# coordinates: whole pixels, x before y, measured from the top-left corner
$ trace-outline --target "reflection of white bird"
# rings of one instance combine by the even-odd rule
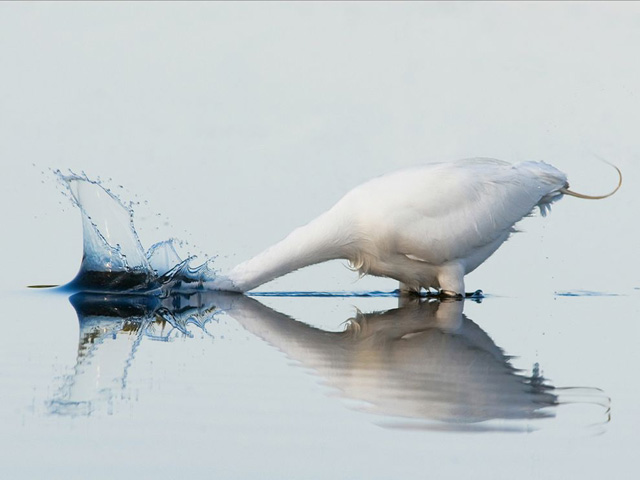
[[[346,323],[347,329],[343,332],[331,332],[310,326],[269,308],[252,298],[240,294],[226,297],[211,297],[216,305],[248,331],[270,344],[306,369],[310,369],[319,375],[325,385],[337,389],[338,396],[365,402],[360,408],[365,411],[394,418],[387,418],[385,424],[398,427],[440,428],[453,431],[484,431],[519,428],[517,424],[485,423],[495,419],[523,420],[555,416],[553,409],[560,401],[554,388],[538,376],[527,377],[514,368],[505,354],[481,328],[463,314],[464,301],[441,301],[415,302],[401,308],[366,314],[359,313]],[[584,389],[586,402],[606,405],[606,398],[596,390]],[[422,421],[413,424],[410,418]]]
[[[567,194],[585,198],[604,198],[615,193],[621,184],[622,175],[617,188],[607,195],[592,197],[569,191],[566,174],[543,162],[524,162],[513,165],[498,160],[479,158],[450,163],[434,164],[400,171],[376,178],[353,189],[329,210],[308,224],[295,230],[283,240],[251,259],[238,265],[226,276],[207,282],[208,288],[241,291],[247,291],[273,279],[306,266],[334,259],[347,259],[360,273],[399,279],[402,290],[417,291],[421,288],[435,288],[445,295],[464,295],[464,276],[479,266],[509,237],[515,223],[530,213],[537,205],[543,215],[549,210],[550,204]]]

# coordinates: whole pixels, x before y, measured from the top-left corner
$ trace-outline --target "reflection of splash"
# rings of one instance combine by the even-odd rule
[[[145,339],[169,341],[173,332],[189,335],[189,325],[205,330],[216,312],[223,312],[238,321],[244,328],[277,348],[306,368],[312,369],[343,398],[357,401],[359,409],[386,417],[385,426],[409,428],[437,428],[451,430],[506,430],[531,428],[530,421],[553,417],[558,406],[565,403],[601,404],[606,415],[609,399],[596,389],[583,389],[574,392],[550,386],[534,367],[533,375],[528,376],[512,367],[509,360],[481,328],[462,314],[463,302],[422,301],[389,311],[358,315],[348,321],[344,332],[329,332],[312,327],[280,313],[245,295],[209,292],[189,295],[176,294],[165,297],[76,294],[71,301],[78,314],[81,327],[77,366],[50,407],[53,412],[61,414],[89,414],[101,406],[110,404],[115,395],[125,393],[128,369],[135,360],[135,349]]]
[[[213,320],[214,307],[203,303],[197,294],[186,296],[177,294],[165,299],[155,296],[129,295],[125,296],[79,293],[72,296],[70,300],[77,313],[80,325],[80,334],[76,364],[73,373],[66,378],[62,387],[49,405],[52,413],[68,415],[87,415],[106,404],[110,410],[114,399],[118,393],[122,395],[126,392],[128,373],[140,344],[144,339],[164,342],[168,342],[177,336],[193,336],[189,328],[193,326],[207,333],[206,325]]]

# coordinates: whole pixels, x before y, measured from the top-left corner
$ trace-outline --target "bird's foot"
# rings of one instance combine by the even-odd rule
[[[484,298],[484,295],[482,290],[477,290],[473,292],[469,292],[465,293],[465,297],[467,298],[476,299],[480,299]]]
[[[437,296],[441,299],[456,300],[461,300],[467,298],[472,300],[479,301],[484,298],[482,290],[477,290],[473,292],[467,292],[463,294],[448,290],[440,290]]]
[[[463,299],[464,297],[465,296],[461,294],[453,291],[447,290],[440,290],[439,294],[438,296],[442,299]]]

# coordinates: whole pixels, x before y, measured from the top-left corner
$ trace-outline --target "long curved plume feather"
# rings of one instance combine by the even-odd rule
[[[559,190],[563,194],[573,196],[578,198],[589,199],[595,200],[602,199],[609,197],[616,193],[622,185],[622,173],[618,167],[608,162],[606,162],[616,169],[619,177],[619,181],[618,184],[613,191],[603,195],[592,196],[583,194],[569,190],[568,186]]]

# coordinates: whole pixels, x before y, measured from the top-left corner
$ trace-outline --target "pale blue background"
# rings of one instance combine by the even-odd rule
[[[567,172],[575,189],[593,194],[611,190],[616,173],[596,159],[598,155],[621,166],[627,186],[614,198],[602,203],[565,199],[549,219],[522,222],[527,234],[516,237],[468,281],[469,287],[512,293],[543,282],[547,290],[578,288],[619,291],[639,282],[631,253],[637,247],[634,214],[637,197],[640,64],[636,61],[640,42],[640,8],[634,4],[601,3],[533,4],[254,4],[2,4],[0,46],[2,77],[0,158],[7,178],[2,192],[6,227],[5,251],[30,253],[9,255],[7,285],[68,280],[77,267],[80,239],[76,212],[62,212],[50,176],[38,173],[45,168],[70,168],[109,179],[150,204],[137,212],[145,244],[174,235],[193,242],[203,252],[221,255],[218,264],[223,269],[261,250],[329,207],[350,188],[374,176],[409,165],[475,156],[489,156],[511,161],[544,160]],[[339,266],[304,273],[278,283],[276,288],[349,286],[355,277]],[[172,224],[164,229],[156,214]]]

